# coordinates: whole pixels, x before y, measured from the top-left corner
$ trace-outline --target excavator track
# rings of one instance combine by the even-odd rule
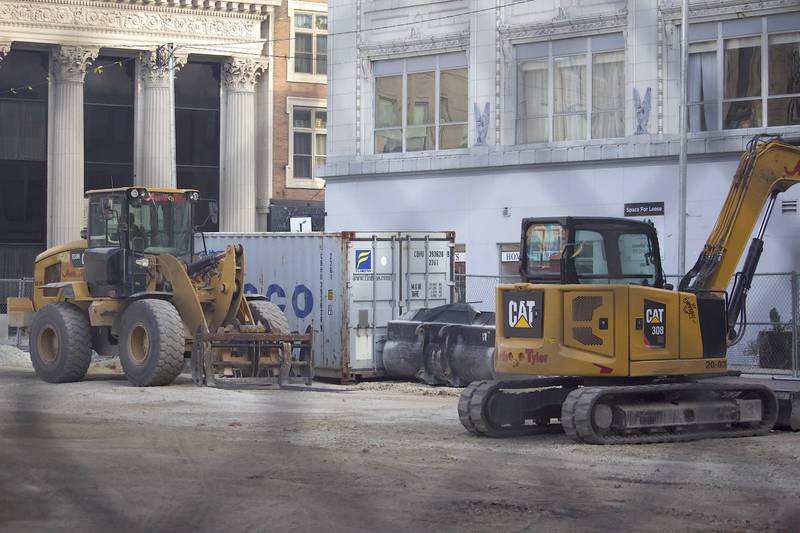
[[[591,386],[572,390],[562,406],[561,423],[567,435],[580,442],[595,444],[637,444],[690,441],[703,439],[754,436],[767,434],[775,424],[778,414],[778,402],[773,392],[765,386],[746,384],[737,385],[692,382],[688,383],[654,384],[631,386]]]
[[[560,407],[569,393],[577,388],[579,381],[567,378],[540,378],[522,381],[495,381],[487,380],[474,382],[464,389],[460,397],[458,405],[459,418],[466,429],[476,435],[497,438],[516,437],[551,432],[550,420],[559,416]]]

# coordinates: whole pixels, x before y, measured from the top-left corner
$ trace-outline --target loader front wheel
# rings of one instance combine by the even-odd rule
[[[171,384],[181,372],[184,364],[184,332],[181,318],[177,310],[169,301],[152,299],[144,299],[132,303],[124,312],[120,324],[119,353],[122,366],[127,379],[135,386],[159,386]]]
[[[55,383],[73,382],[82,380],[86,374],[91,361],[92,352],[90,323],[87,316],[77,307],[66,302],[59,302],[42,307],[35,315],[31,326],[30,343],[30,354],[32,363],[37,375],[46,382]]]

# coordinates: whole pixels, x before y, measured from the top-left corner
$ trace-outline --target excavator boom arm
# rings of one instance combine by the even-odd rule
[[[787,144],[777,137],[764,143],[763,136],[758,136],[751,140],[739,164],[728,194],[716,222],[696,263],[681,281],[680,289],[694,292],[707,291],[725,291],[728,287],[761,213],[765,215],[757,238],[762,238],[776,195],[800,181],[800,147]],[[764,205],[769,206],[764,212]]]

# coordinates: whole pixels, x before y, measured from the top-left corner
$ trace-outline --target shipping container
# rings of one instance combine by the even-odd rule
[[[206,253],[222,252],[226,245],[240,243],[245,247],[246,292],[261,294],[282,308],[292,329],[303,332],[310,325],[314,332],[313,356],[316,376],[348,380],[385,375],[382,354],[388,322],[416,309],[439,306],[453,301],[453,258],[454,236],[453,232],[387,232],[375,233],[355,232],[317,233],[205,233]],[[204,252],[203,239],[198,235],[195,249]]]

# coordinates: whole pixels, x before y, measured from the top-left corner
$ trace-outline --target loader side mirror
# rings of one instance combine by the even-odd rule
[[[218,213],[219,213],[217,201],[213,199],[205,199],[201,198],[195,202],[193,213],[193,226],[195,230],[200,230],[209,223],[214,224],[218,224]]]
[[[103,201],[103,211],[105,220],[111,220],[115,217],[116,213],[113,202],[111,198],[105,198]]]
[[[88,232],[87,228],[82,228],[80,231],[80,237],[82,240],[86,240],[88,237]]]
[[[209,215],[212,223],[217,225],[218,221],[218,215],[219,211],[218,209],[218,205],[216,201],[212,200],[209,204]]]

